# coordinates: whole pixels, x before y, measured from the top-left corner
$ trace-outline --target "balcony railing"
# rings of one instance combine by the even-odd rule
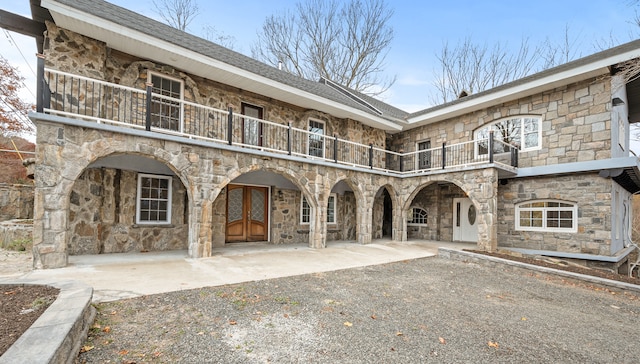
[[[392,151],[343,139],[336,135],[332,136],[316,133],[287,124],[277,123],[236,113],[231,108],[223,110],[154,93],[150,84],[143,90],[44,68],[43,62],[39,62],[39,76],[37,110],[41,112],[101,123],[133,128],[242,147],[278,154],[283,154],[346,165],[367,168],[394,174],[407,174],[426,173],[448,169],[491,163],[517,167],[518,148],[495,139],[491,133],[488,138],[405,153]]]

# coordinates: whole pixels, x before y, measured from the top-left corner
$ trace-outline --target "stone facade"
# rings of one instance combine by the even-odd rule
[[[616,252],[612,251],[611,216],[613,215],[611,203],[612,188],[613,182],[609,179],[600,177],[596,173],[555,177],[543,177],[511,180],[505,185],[499,187],[498,202],[498,224],[499,246],[541,250],[599,255],[607,256]],[[566,233],[535,231],[517,231],[515,221],[515,207],[518,203],[541,199],[552,199],[578,204],[578,233]]]
[[[598,177],[594,173],[562,177],[562,185],[553,177],[500,180],[498,166],[486,165],[460,168],[403,178],[379,172],[295,157],[306,153],[309,137],[298,130],[292,138],[293,155],[270,155],[257,149],[245,149],[216,142],[229,137],[213,126],[223,123],[226,113],[210,110],[206,125],[197,124],[189,118],[196,110],[185,107],[183,115],[186,132],[201,134],[213,141],[193,140],[185,137],[95,124],[92,120],[66,122],[45,117],[38,119],[36,182],[34,217],[34,265],[39,269],[65,266],[68,255],[187,248],[191,257],[209,257],[213,248],[225,246],[227,187],[237,178],[259,170],[284,177],[289,187],[269,185],[269,243],[276,244],[307,242],[310,247],[321,248],[331,241],[344,240],[365,244],[384,236],[400,241],[410,238],[452,241],[454,234],[454,198],[468,197],[477,210],[478,248],[492,252],[499,247],[519,247],[604,255],[614,254],[619,242],[611,237],[611,194],[625,194],[610,180]],[[199,77],[167,65],[115,51],[105,44],[47,23],[46,62],[48,67],[143,90],[151,73],[179,81],[184,87],[184,100],[222,110],[231,109],[236,118],[230,134],[235,141],[244,139],[242,104],[262,108],[262,119],[307,131],[310,119],[324,124],[324,134],[382,148],[374,153],[374,168],[399,162],[384,154],[384,149],[411,152],[419,141],[430,140],[432,146],[472,141],[475,130],[505,117],[533,115],[541,118],[541,147],[519,154],[519,168],[610,159],[615,128],[611,115],[611,76],[593,78],[392,135],[352,120],[308,109]],[[139,226],[135,224],[137,173],[146,173],[143,166],[127,165],[127,157],[142,157],[167,167],[173,179],[172,222],[166,226]],[[570,188],[572,192],[560,197],[579,203],[579,234],[527,233],[514,230],[514,205],[525,200],[550,198]],[[79,110],[98,108],[92,97],[101,97],[99,109],[91,113],[105,119],[143,125],[143,109],[131,105],[129,115],[114,114],[109,106],[126,102],[122,95],[111,93],[65,95],[54,89],[66,81],[51,82],[53,108],[61,107],[65,99]],[[337,223],[328,225],[325,206],[334,188],[343,181],[349,187],[337,193]],[[407,226],[407,213],[415,205],[429,212],[426,226]],[[125,165],[117,168],[96,168],[93,164],[117,155]],[[300,224],[300,207],[304,196],[311,208],[309,224]],[[261,138],[278,140],[277,126],[265,123]],[[324,143],[325,155],[332,155],[331,138]]]
[[[299,227],[299,195],[304,194],[312,208],[311,219],[306,236],[310,247],[321,248],[330,240],[355,240],[359,243],[371,242],[376,195],[382,187],[389,191],[393,239],[406,240],[406,214],[402,207],[409,204],[404,198],[417,188],[412,182],[427,183],[441,180],[454,181],[469,195],[483,213],[493,213],[489,206],[495,206],[495,194],[486,182],[496,180],[493,169],[423,177],[420,181],[341,169],[328,165],[308,163],[285,158],[263,158],[259,154],[241,153],[216,148],[215,143],[208,146],[175,141],[170,138],[155,138],[119,131],[94,130],[76,126],[39,121],[38,126],[35,206],[34,217],[34,250],[36,267],[48,268],[66,265],[66,258],[70,252],[108,252],[98,244],[117,249],[119,237],[137,232],[140,228],[132,224],[135,171],[122,171],[117,179],[118,170],[89,168],[91,163],[113,155],[136,155],[159,161],[174,171],[175,200],[173,206],[180,211],[186,210],[187,222],[176,221],[168,229],[152,228],[147,232],[140,231],[141,245],[135,245],[132,240],[124,239],[126,248],[130,250],[176,248],[184,245],[171,241],[145,245],[144,241],[162,240],[161,236],[184,236],[183,223],[189,225],[185,240],[191,257],[210,256],[212,248],[220,244],[224,225],[223,192],[225,187],[237,177],[252,171],[263,170],[283,176],[297,187],[298,191],[283,191],[282,202],[277,189],[272,195],[272,207],[279,211],[272,214],[272,243],[293,242],[306,235],[301,229],[298,236],[294,235],[287,221],[295,220],[294,226]],[[353,191],[338,195],[338,210],[345,215],[344,221],[334,227],[326,223],[326,209],[318,207],[326,203],[332,187],[345,180]],[[487,224],[478,242],[490,248],[495,245],[494,220],[480,218],[480,225]],[[82,238],[113,237],[93,245]],[[105,222],[114,221],[113,229],[104,228]],[[294,199],[294,207],[283,202]],[[180,204],[185,194],[188,202]],[[120,214],[115,212],[119,202]],[[175,217],[181,216],[180,212],[174,212]],[[355,221],[345,219],[355,216]],[[116,190],[117,180],[121,186]],[[274,221],[282,227],[273,226]]]
[[[519,153],[518,168],[531,167],[611,158],[611,77],[602,77],[568,85],[518,100],[483,109],[454,118],[431,124],[394,135],[390,142],[391,150],[416,151],[416,142],[430,140],[432,147],[440,146],[444,143],[451,144],[474,140],[474,131],[485,125],[507,117],[532,115],[541,117],[542,122],[541,126],[542,144],[539,149]]]

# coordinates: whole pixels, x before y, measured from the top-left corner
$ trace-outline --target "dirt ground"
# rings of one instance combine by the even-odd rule
[[[0,289],[0,336],[0,355],[31,325],[54,299],[57,295],[57,290],[49,287],[37,286],[25,287],[9,285],[2,285]],[[530,258],[517,257],[494,253],[489,255],[557,269],[595,276],[635,284],[640,284],[640,279],[605,271],[570,265],[561,265]],[[17,252],[0,249],[0,277],[17,277],[32,270],[32,257],[30,252]]]
[[[0,356],[27,330],[56,298],[59,292],[58,289],[46,286],[30,285],[23,286],[17,285],[0,285]]]

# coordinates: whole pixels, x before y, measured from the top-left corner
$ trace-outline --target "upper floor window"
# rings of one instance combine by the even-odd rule
[[[431,144],[430,140],[426,140],[417,143],[417,151],[426,150],[423,152],[418,153],[418,157],[416,161],[417,164],[415,169],[420,170],[427,169],[431,168]]]
[[[183,84],[181,80],[175,79],[149,72],[149,82],[153,84],[152,91],[155,94],[152,99],[151,112],[151,122],[152,126],[176,131],[180,131],[182,116]]]
[[[317,157],[324,158],[324,143],[325,125],[322,121],[314,120],[309,120],[309,128],[308,153],[311,156]]]
[[[427,218],[428,216],[427,211],[421,208],[417,207],[413,207],[410,212],[410,214],[409,218],[407,222],[408,225],[426,225],[427,223]]]
[[[490,131],[493,131],[494,139],[515,146],[521,151],[535,150],[541,148],[541,118],[537,116],[520,116],[516,117],[511,117],[500,120],[484,126],[474,132],[474,140],[488,140]],[[485,141],[484,143],[478,143],[478,154],[481,155],[487,154],[488,150],[488,145]],[[499,152],[507,150],[499,145],[495,145],[494,150]]]
[[[327,208],[327,223],[331,224],[335,224],[337,221],[337,201],[336,194],[330,194],[328,201]],[[302,196],[301,213],[301,224],[309,224],[310,222],[311,209],[309,204],[304,196]]]
[[[573,203],[554,200],[537,200],[518,204],[515,209],[516,213],[515,219],[516,223],[516,230],[527,231],[569,232],[577,232],[577,205]]]
[[[258,146],[262,146],[263,140],[263,130],[262,123],[258,120],[263,118],[263,108],[245,103],[241,103],[241,109],[242,115],[246,116],[242,119],[243,125],[243,143],[246,144]]]
[[[167,176],[161,176],[145,174],[138,174],[136,224],[171,224],[171,192],[172,178]]]

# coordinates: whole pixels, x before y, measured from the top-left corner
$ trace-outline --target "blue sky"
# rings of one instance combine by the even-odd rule
[[[630,0],[602,0],[472,1],[460,0],[455,2],[387,0],[388,5],[395,11],[390,23],[396,33],[387,59],[387,74],[397,76],[397,81],[384,97],[384,101],[407,111],[415,111],[430,106],[431,83],[436,65],[436,55],[445,41],[452,45],[469,36],[477,43],[485,43],[490,46],[498,42],[517,48],[524,37],[528,37],[530,44],[537,44],[548,37],[554,42],[560,42],[565,35],[565,27],[569,26],[569,34],[576,42],[578,55],[585,56],[596,52],[595,42],[613,37],[620,44],[638,37],[640,28],[629,23],[634,16],[634,8],[629,5]],[[266,16],[281,13],[286,9],[292,9],[297,0],[268,1],[260,0],[211,1],[199,0],[201,11],[187,29],[192,33],[201,35],[204,24],[214,25],[217,30],[235,38],[235,49],[248,55]],[[11,32],[12,42],[2,30],[0,34],[0,53],[19,69],[26,78],[27,85],[34,91],[34,75],[21,56],[18,48],[31,64],[35,64],[35,41]],[[116,4],[150,17],[159,19],[152,9],[152,0],[134,1],[111,0]],[[29,17],[29,0],[5,1],[0,8]],[[30,97],[30,93],[24,90],[24,97]]]

